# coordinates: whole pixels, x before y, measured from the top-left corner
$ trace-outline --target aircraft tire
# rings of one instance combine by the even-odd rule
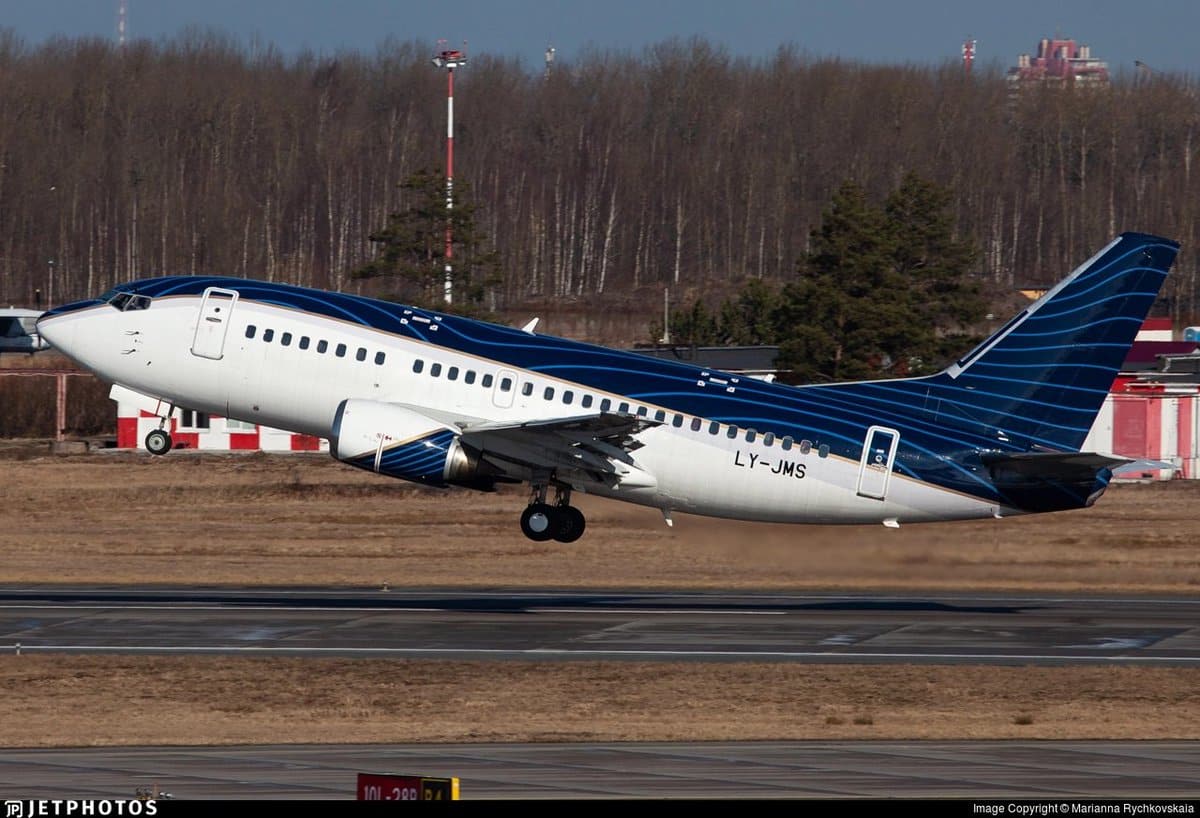
[[[541,542],[550,540],[559,526],[559,513],[555,507],[544,503],[533,503],[527,507],[521,516],[520,523],[521,529],[525,536],[531,540]]]
[[[569,543],[577,541],[583,535],[586,525],[586,521],[581,511],[574,506],[561,506],[556,509],[559,523],[555,526],[553,538],[558,542]]]
[[[149,432],[145,439],[145,445],[147,450],[153,455],[159,456],[164,455],[170,451],[173,444],[170,434],[164,430],[156,429]]]

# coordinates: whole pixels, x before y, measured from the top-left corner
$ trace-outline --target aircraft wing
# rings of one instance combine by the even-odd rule
[[[618,413],[598,413],[564,418],[507,423],[485,422],[464,425],[460,440],[462,444],[478,451],[486,458],[514,464],[538,471],[555,471],[566,480],[572,471],[585,473],[593,479],[615,486],[654,487],[657,480],[636,463],[633,453],[643,445],[635,435],[661,423],[638,416]]]

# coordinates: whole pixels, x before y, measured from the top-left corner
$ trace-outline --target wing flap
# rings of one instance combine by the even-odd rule
[[[642,446],[636,435],[661,423],[643,417],[618,413],[597,413],[571,417],[510,423],[488,422],[464,426],[461,441],[488,457],[496,458],[534,470],[574,470],[585,473],[593,480],[629,487],[654,487],[658,481],[635,462],[631,454]]]

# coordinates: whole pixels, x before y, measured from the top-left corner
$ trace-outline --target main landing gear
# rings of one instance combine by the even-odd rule
[[[530,503],[521,516],[520,523],[522,532],[530,539],[536,541],[547,541],[552,539],[564,543],[574,542],[580,538],[584,532],[586,524],[583,514],[576,508],[570,505],[570,487],[556,486],[556,499],[553,505],[546,503],[547,483],[534,484]]]

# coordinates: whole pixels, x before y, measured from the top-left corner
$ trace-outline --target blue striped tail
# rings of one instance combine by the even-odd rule
[[[989,436],[1023,450],[1079,451],[1180,247],[1174,241],[1146,234],[1124,233],[959,361],[935,376],[889,383],[889,388],[907,396],[913,408],[936,414],[938,421],[953,426],[980,429]]]

